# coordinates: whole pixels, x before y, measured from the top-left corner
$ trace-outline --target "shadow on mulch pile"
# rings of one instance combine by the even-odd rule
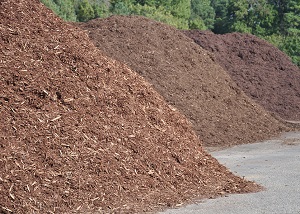
[[[231,77],[244,92],[267,110],[275,113],[284,119],[289,120],[296,120],[300,121],[300,69],[291,62],[290,58],[274,46],[263,40],[253,35],[237,33],[233,33],[222,35],[218,35],[208,31],[203,31],[193,30],[183,32],[203,48],[211,52],[215,55],[216,61],[229,73]]]
[[[74,24],[87,30],[91,39],[92,39],[99,49],[109,56],[125,63],[148,80],[158,92],[162,94],[169,103],[175,106],[188,117],[197,133],[203,141],[205,146],[227,146],[239,144],[255,142],[275,135],[286,128],[262,108],[245,95],[236,84],[232,81],[230,77],[215,61],[214,57],[182,33],[174,28],[158,22],[142,17],[133,16],[129,17],[121,16],[113,16],[106,19],[95,19],[83,24]]]
[[[37,0],[1,0],[0,5],[0,148],[0,213],[58,213],[119,212],[128,213],[149,211],[182,203],[194,198],[213,197],[224,194],[255,191],[259,189],[258,185],[235,176],[202,149],[201,143],[188,122],[179,112],[167,104],[143,79],[124,65],[103,56],[93,44],[85,33],[65,23],[55,16]]]

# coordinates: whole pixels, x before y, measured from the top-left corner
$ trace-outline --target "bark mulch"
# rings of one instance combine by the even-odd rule
[[[215,55],[216,61],[229,73],[231,77],[244,92],[267,110],[276,114],[286,120],[296,120],[300,121],[300,69],[291,62],[290,58],[274,46],[263,40],[253,35],[248,34],[234,33],[218,35],[208,31],[204,31],[192,30],[184,33],[191,38],[203,48],[211,52]]]
[[[233,82],[228,74],[216,62],[213,56],[196,44],[192,40],[176,29],[166,25],[143,17],[133,16],[128,17],[122,16],[113,16],[106,19],[97,19],[84,23],[78,25],[86,30],[90,37],[101,51],[110,56],[128,65],[134,70],[146,78],[153,86],[170,104],[175,106],[188,117],[197,133],[203,141],[205,146],[229,146],[239,144],[254,142],[275,135],[284,129],[283,125],[275,119],[262,108],[245,95],[237,85]]]
[[[157,92],[141,77],[124,65],[102,55],[89,39],[87,34],[62,21],[54,15],[37,0],[1,0],[0,5],[0,182],[0,213],[111,213],[116,212],[129,213],[151,211],[180,204],[196,198],[213,197],[229,193],[241,193],[259,190],[259,186],[235,176],[202,149],[201,142],[193,131],[189,122],[175,109],[167,104]]]

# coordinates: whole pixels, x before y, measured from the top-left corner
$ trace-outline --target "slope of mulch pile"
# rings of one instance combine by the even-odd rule
[[[254,142],[274,135],[282,130],[283,126],[269,114],[245,95],[236,85],[222,68],[214,62],[214,58],[206,51],[183,34],[175,29],[164,24],[156,22],[146,18],[134,16],[129,17],[113,16],[106,19],[96,19],[78,25],[88,32],[90,37],[101,51],[113,58],[125,63],[148,80],[158,92],[160,92],[169,103],[175,106],[190,119],[197,133],[203,141],[205,146],[228,146],[238,144]]]
[[[63,22],[55,16],[37,0],[5,0],[0,3],[0,176],[0,213],[76,213],[115,212],[130,213],[147,211],[183,203],[193,198],[213,197],[224,194],[255,191],[259,189],[258,185],[235,176],[202,149],[201,143],[188,122],[178,111],[167,104],[142,78],[123,65],[102,55],[89,39],[87,34]]]
[[[290,58],[278,49],[267,42],[253,35],[237,33],[233,33],[222,35],[218,35],[208,31],[200,31],[194,30],[192,31],[185,31],[185,34],[190,37],[198,44],[205,49],[214,53],[217,62],[229,73],[231,77],[244,92],[256,101],[267,110],[276,114],[286,120],[296,120],[300,121],[300,69],[291,62]]]

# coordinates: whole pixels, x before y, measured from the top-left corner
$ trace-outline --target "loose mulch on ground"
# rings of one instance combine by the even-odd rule
[[[253,35],[237,33],[233,33],[222,35],[218,35],[208,31],[201,31],[194,30],[183,32],[203,48],[211,52],[215,55],[216,61],[229,73],[231,77],[244,92],[262,106],[269,111],[275,113],[284,119],[289,120],[296,120],[300,121],[300,69],[291,62],[290,58],[274,46],[263,40]]]
[[[276,134],[282,130],[283,126],[261,107],[257,105],[243,93],[231,79],[229,75],[216,63],[214,58],[211,54],[200,47],[189,38],[174,28],[158,22],[142,17],[133,16],[129,17],[121,16],[113,16],[106,19],[96,19],[78,25],[88,32],[90,37],[101,51],[113,58],[125,63],[148,80],[159,93],[171,104],[177,107],[180,111],[186,115],[193,124],[195,130],[202,140],[205,146],[227,146],[253,142],[267,138]]]
[[[124,65],[102,55],[89,39],[87,34],[62,21],[54,15],[37,0],[1,0],[0,5],[0,166],[0,213],[108,213],[116,212],[129,213],[151,211],[180,204],[196,198],[213,197],[225,194],[255,191],[259,189],[258,185],[235,176],[202,149],[201,143],[188,122],[177,110],[167,104],[158,93],[154,91],[144,79]]]

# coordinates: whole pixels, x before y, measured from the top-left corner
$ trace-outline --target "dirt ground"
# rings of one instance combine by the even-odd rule
[[[213,53],[217,62],[229,73],[231,77],[244,92],[267,110],[276,114],[286,120],[296,120],[300,121],[300,69],[291,62],[290,58],[274,46],[259,38],[253,35],[237,33],[233,33],[222,35],[218,35],[208,31],[200,31],[194,30],[192,31],[184,31],[186,35],[192,39],[203,48]]]
[[[113,16],[106,19],[97,19],[78,25],[86,30],[90,37],[101,51],[113,58],[126,64],[147,79],[160,94],[172,105],[179,109],[192,123],[196,132],[203,141],[205,146],[227,146],[253,142],[273,136],[285,129],[283,125],[273,118],[270,114],[246,96],[226,72],[217,63],[213,55],[203,49],[192,40],[176,29],[143,17],[131,16],[132,17]]]
[[[201,143],[188,121],[175,109],[171,106],[141,77],[124,65],[103,55],[89,39],[87,34],[62,21],[54,15],[37,0],[1,0],[0,5],[0,172],[0,213],[108,213],[118,212],[127,213],[151,211],[184,203],[194,198],[213,197],[223,194],[255,191],[259,189],[258,185],[235,176],[203,150]],[[275,123],[271,128],[266,128],[270,134],[279,129]],[[253,105],[247,100],[243,100],[244,105]]]

